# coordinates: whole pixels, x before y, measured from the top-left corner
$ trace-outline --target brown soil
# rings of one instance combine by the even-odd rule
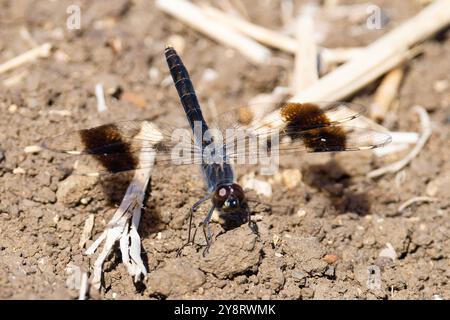
[[[392,128],[404,131],[418,131],[420,126],[412,105],[421,104],[430,112],[434,132],[424,150],[400,173],[369,181],[364,175],[371,169],[402,157],[398,155],[375,160],[370,152],[339,154],[334,157],[322,154],[286,158],[281,170],[300,169],[302,181],[290,190],[283,182],[274,182],[272,199],[260,197],[261,204],[252,204],[252,211],[258,217],[259,237],[250,232],[246,224],[223,233],[219,224],[213,222],[212,229],[217,236],[207,256],[203,259],[201,246],[184,248],[181,258],[176,258],[176,251],[186,239],[189,207],[205,193],[198,171],[172,168],[154,176],[140,227],[144,258],[149,270],[149,277],[136,286],[121,263],[119,250],[110,256],[105,266],[105,290],[99,293],[91,290],[90,297],[100,299],[185,298],[212,299],[321,299],[431,299],[437,296],[450,300],[450,152],[450,92],[449,87],[436,91],[436,81],[450,80],[450,42],[448,31],[423,44],[423,54],[410,62],[399,95],[400,104]],[[78,242],[88,214],[95,214],[95,225],[89,245],[102,231],[126,187],[126,182],[115,179],[101,183],[80,176],[68,178],[62,169],[75,161],[46,151],[35,154],[24,154],[24,146],[37,144],[42,138],[67,131],[125,119],[149,118],[178,125],[186,123],[166,66],[162,49],[170,36],[179,35],[185,40],[183,59],[189,69],[203,107],[213,102],[221,112],[232,106],[241,105],[257,94],[270,91],[277,85],[288,85],[293,58],[286,54],[274,53],[290,62],[287,66],[253,66],[236,52],[229,50],[158,11],[150,0],[81,1],[82,28],[79,32],[66,29],[67,7],[74,1],[4,1],[0,2],[0,61],[5,61],[29,49],[30,45],[19,33],[24,25],[37,43],[52,42],[56,48],[52,56],[2,75],[0,81],[25,72],[21,82],[9,87],[0,85],[0,299],[64,299],[77,298],[78,292],[68,279],[67,267],[73,265],[88,269],[93,260],[83,254]],[[351,27],[345,20],[334,23],[324,43],[329,46],[355,46],[369,43],[420,10],[419,1],[373,1],[386,10],[391,20],[384,30],[351,33]],[[278,29],[282,22],[273,9],[279,7],[277,2],[244,1],[251,19],[262,25]],[[106,91],[120,87],[131,95],[119,100],[107,94],[108,113],[97,114],[94,86],[102,81]],[[398,205],[411,198],[426,195],[437,197],[437,202],[415,204],[398,215]],[[368,289],[369,268],[381,268],[381,290]],[[395,262],[378,256],[387,243],[391,243],[397,255]],[[375,86],[370,86],[354,97],[359,102],[370,103]],[[207,69],[216,70],[218,78],[208,83],[203,76]],[[195,216],[195,223],[200,222],[207,209],[205,205]],[[133,99],[133,95],[145,98],[145,108],[139,107],[140,99]],[[53,110],[70,110],[70,116],[58,114]],[[122,48],[118,50],[116,38],[121,40]],[[204,241],[199,233],[197,243]]]

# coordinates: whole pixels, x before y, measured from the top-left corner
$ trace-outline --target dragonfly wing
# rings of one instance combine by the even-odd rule
[[[156,158],[156,164],[160,166],[191,164],[195,162],[188,159],[195,159],[196,148],[187,129],[177,129],[164,124],[158,125],[146,120],[124,121],[67,133],[46,139],[42,143],[43,147],[50,150],[78,156],[78,160],[85,165],[80,166],[76,173],[85,175],[104,174],[133,170],[149,168],[154,165],[153,158],[148,155],[155,152]],[[95,159],[94,163],[91,159]]]
[[[238,137],[232,141],[230,140],[226,142],[227,156],[230,161],[238,162],[242,163],[244,159],[248,160],[257,158],[269,156],[306,152],[310,153],[321,152],[330,152],[351,151],[366,150],[381,147],[389,143],[392,140],[389,134],[369,129],[350,126],[335,125],[325,127],[299,131],[289,128],[282,130],[272,130],[253,136],[248,135],[243,138]]]

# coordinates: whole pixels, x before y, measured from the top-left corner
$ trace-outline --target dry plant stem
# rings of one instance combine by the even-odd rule
[[[266,28],[257,25],[235,16],[232,16],[212,7],[206,5],[202,6],[202,10],[206,15],[212,19],[230,27],[243,34],[265,45],[272,47],[291,53],[295,54],[297,50],[298,46],[297,40]]]
[[[244,4],[241,0],[228,0],[230,1],[230,5],[234,10],[236,12],[243,17],[247,19],[249,18],[249,15],[247,10]]]
[[[432,132],[431,122],[428,115],[426,111],[423,107],[419,106],[415,106],[413,110],[419,114],[421,125],[422,130],[420,138],[415,146],[411,152],[403,159],[397,162],[393,163],[389,165],[370,172],[366,175],[370,178],[374,178],[382,175],[386,173],[394,173],[404,168],[414,158],[418,155],[424,146],[430,136]]]
[[[29,70],[22,70],[15,74],[10,77],[3,80],[3,85],[6,87],[11,87],[20,83],[21,83],[24,78],[29,74]]]
[[[394,100],[397,96],[399,87],[403,76],[403,67],[396,67],[387,74],[382,81],[375,94],[373,103],[371,105],[370,114],[372,119],[379,121],[383,121],[391,106]]]
[[[6,62],[0,65],[0,74],[8,71],[18,67],[26,63],[32,62],[39,58],[49,57],[52,45],[49,43],[45,43],[22,54],[13,58]]]
[[[406,208],[415,203],[420,202],[432,202],[437,201],[437,199],[432,197],[420,196],[416,197],[414,197],[406,201],[402,204],[400,205],[398,209],[398,213],[399,213],[403,212]]]
[[[280,6],[281,11],[281,15],[282,21],[284,26],[288,25],[292,22],[294,15],[294,7],[293,0],[281,0]]]
[[[414,54],[414,50],[408,50],[411,46],[424,40],[443,28],[450,24],[450,0],[439,0],[434,2],[424,9],[418,14],[367,47],[356,57],[325,76],[304,90],[293,96],[290,100],[295,102],[318,101],[336,101],[341,100],[354,93],[396,66],[409,57]],[[272,122],[281,125],[282,123],[279,112],[273,112],[263,119],[263,124],[267,120],[268,123]],[[375,122],[371,123],[375,126]]]
[[[338,4],[340,5],[335,4],[331,6],[326,6],[324,12],[328,19],[342,19],[346,18],[350,20],[350,22],[355,22],[360,21],[367,18],[368,13],[367,8],[371,6],[371,3],[367,2],[368,3],[354,4],[348,5]]]
[[[408,51],[411,46],[426,39],[438,31],[450,24],[450,0],[439,0],[434,2],[424,9],[417,15],[411,18],[395,29],[391,31],[367,47],[356,57],[325,76],[313,85],[293,97],[292,101],[332,101],[342,99],[350,95],[368,84],[397,65],[403,60],[408,57]]]
[[[267,64],[270,60],[271,55],[270,50],[251,39],[218,21],[209,17],[197,6],[185,0],[173,0],[169,1],[161,0],[156,0],[156,6],[163,11],[175,17],[198,31],[207,35],[220,43],[237,50],[246,57],[253,63],[258,64]]]
[[[203,12],[209,17],[225,25],[230,27],[243,34],[267,46],[274,48],[293,54],[297,53],[299,44],[297,40],[277,32],[252,23],[238,17],[229,15],[219,10],[203,4],[202,8]],[[354,57],[363,50],[360,48],[321,48],[320,52],[323,63],[329,64],[333,64],[345,62]]]
[[[119,207],[108,224],[105,231],[101,235],[85,252],[88,255],[95,253],[99,245],[104,241],[104,245],[103,249],[94,263],[93,277],[92,284],[95,288],[100,289],[101,285],[103,263],[113,248],[117,241],[119,241],[122,258],[129,274],[137,281],[141,276],[145,276],[147,272],[141,257],[141,241],[138,233],[138,229],[145,193],[150,177],[152,168],[136,170],[133,178]],[[155,160],[155,152],[150,152],[146,147],[146,151],[141,153],[140,160],[151,163]]]
[[[298,18],[297,23],[297,36],[298,46],[295,58],[294,72],[292,76],[291,88],[292,92],[298,92],[302,90],[316,82],[318,78],[317,48],[314,39],[314,24],[311,15],[305,13]]]
[[[350,48],[320,48],[320,58],[324,64],[338,64],[346,62],[356,57],[363,52],[363,48],[355,47]]]
[[[89,281],[88,274],[87,272],[83,272],[81,276],[80,287],[79,292],[79,296],[78,300],[86,300],[86,293],[88,292],[89,286]]]

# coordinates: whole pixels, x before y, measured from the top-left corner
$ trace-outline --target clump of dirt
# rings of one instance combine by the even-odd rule
[[[176,253],[186,240],[189,208],[205,194],[200,172],[194,167],[166,168],[154,172],[140,227],[143,256],[150,275],[141,283],[135,286],[122,263],[119,251],[112,252],[105,265],[105,289],[99,293],[91,290],[90,297],[100,299],[150,298],[155,299],[413,299],[450,298],[450,177],[450,154],[445,148],[450,138],[450,78],[450,41],[447,31],[423,45],[423,53],[409,63],[399,95],[399,106],[391,129],[416,132],[421,128],[412,106],[419,103],[428,110],[433,124],[433,134],[423,151],[400,173],[370,180],[364,176],[370,169],[403,156],[395,155],[382,160],[374,158],[370,152],[287,156],[281,164],[281,176],[290,176],[292,168],[300,171],[298,184],[286,185],[284,180],[255,175],[272,184],[272,198],[255,195],[258,201],[249,205],[259,228],[256,236],[246,224],[227,232],[217,223],[212,223],[213,242],[208,254],[203,258],[202,233],[197,233],[196,245],[184,247],[180,258]],[[69,131],[121,120],[148,119],[185,127],[186,123],[162,53],[166,42],[175,35],[184,40],[183,59],[189,70],[203,109],[216,106],[220,113],[244,104],[255,95],[270,91],[278,85],[287,87],[294,57],[278,53],[287,62],[271,66],[254,66],[236,52],[216,43],[157,10],[152,2],[123,0],[111,2],[80,1],[82,17],[80,31],[66,28],[67,8],[73,2],[66,0],[53,2],[1,1],[0,61],[5,61],[31,48],[30,39],[21,31],[25,27],[35,43],[51,42],[54,48],[51,56],[0,76],[0,299],[28,298],[71,299],[78,297],[77,275],[93,264],[80,245],[80,238],[88,215],[95,214],[95,223],[88,247],[102,232],[127,186],[127,179],[99,179],[71,175],[70,170],[77,159],[46,151],[25,154],[23,147],[38,144],[43,138]],[[352,27],[348,21],[336,21],[327,35],[323,46],[338,47],[366,45],[421,9],[417,3],[403,1],[373,1],[385,9],[391,21],[385,29],[373,31]],[[267,4],[249,0],[245,5],[251,19],[260,24],[276,29],[281,27],[281,18],[273,13],[279,2]],[[98,113],[94,87],[102,82],[106,94],[107,112]],[[399,214],[398,207],[409,198],[426,195],[437,200],[414,204]],[[370,103],[374,86],[354,96],[360,103]],[[208,209],[206,205],[195,212],[194,225],[200,224]],[[372,278],[378,271],[381,277],[378,288]]]

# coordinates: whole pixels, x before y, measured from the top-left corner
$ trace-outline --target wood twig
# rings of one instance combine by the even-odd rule
[[[401,160],[396,162],[372,171],[366,175],[370,178],[374,178],[382,175],[386,173],[394,173],[402,169],[411,162],[410,161],[418,155],[426,143],[430,136],[432,132],[431,122],[428,115],[426,111],[423,107],[419,106],[415,106],[414,109],[419,115],[422,130],[421,135],[416,145],[406,157]]]

